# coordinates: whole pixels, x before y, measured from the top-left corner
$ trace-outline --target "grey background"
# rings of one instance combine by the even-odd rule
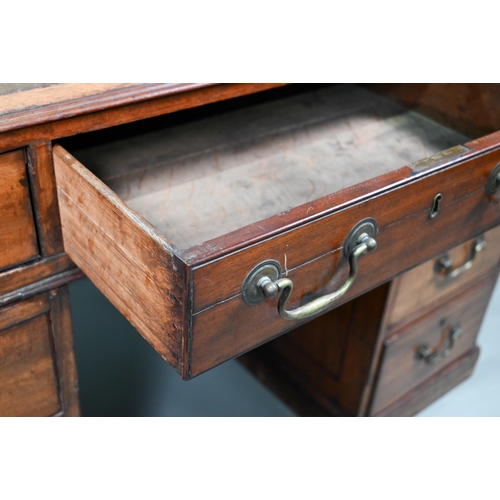
[[[295,416],[294,412],[279,400],[236,361],[230,361],[188,382],[182,381],[180,377],[156,352],[94,286],[87,278],[70,284],[72,313],[82,412],[83,416]],[[498,283],[479,335],[479,344],[482,350],[473,376],[423,411],[419,416],[500,416],[500,287]]]

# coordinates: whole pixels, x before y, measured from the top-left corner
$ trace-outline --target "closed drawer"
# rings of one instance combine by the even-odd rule
[[[428,315],[421,320],[397,332],[385,340],[377,382],[370,413],[375,414],[418,385],[473,348],[487,306],[496,281],[496,274],[485,281],[467,290],[458,297],[448,302],[436,311]]]
[[[36,233],[30,197],[26,167],[22,149],[0,155],[0,191],[1,195],[0,200],[0,271],[39,256]]]
[[[0,310],[0,416],[51,416],[59,412],[60,408],[57,380],[52,356],[51,341],[51,329],[49,315],[50,304],[47,295],[42,295],[16,305]],[[23,323],[15,324],[24,319]]]
[[[342,287],[359,256],[359,271],[351,287],[334,304],[341,303],[444,251],[500,223],[499,194],[486,195],[485,186],[489,175],[500,160],[500,133],[463,145],[467,138],[399,105],[356,86],[337,86],[248,107],[244,106],[219,114],[210,107],[203,116],[190,120],[181,115],[149,132],[124,130],[125,139],[116,140],[121,131],[92,137],[93,146],[54,147],[54,159],[65,247],[67,253],[135,327],[185,378],[190,378],[267,341],[307,320],[288,320],[278,313],[278,296],[266,298],[252,271],[270,260],[269,272],[293,280],[294,288],[286,308],[293,309]],[[379,247],[365,255],[355,254],[367,249],[357,237],[349,251],[345,243],[353,227],[368,218],[375,221],[373,235]],[[438,192],[443,195],[438,217],[429,218],[432,202]]]
[[[495,273],[500,259],[500,227],[496,227],[478,238],[470,240],[454,248],[445,254],[429,261],[405,273],[396,279],[391,292],[386,319],[387,330],[389,334],[402,325],[409,322],[462,291],[488,274]]]

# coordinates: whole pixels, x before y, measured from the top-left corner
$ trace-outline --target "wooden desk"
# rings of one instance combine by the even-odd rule
[[[303,414],[402,415],[414,414],[469,375],[477,359],[476,336],[498,273],[500,205],[495,167],[500,161],[500,133],[481,137],[500,128],[496,106],[500,101],[500,89],[494,85],[434,85],[305,87],[270,84],[80,84],[40,85],[0,86],[0,167],[2,171],[1,231],[0,280],[1,329],[0,414],[25,415],[78,415],[79,406],[66,283],[84,272],[183,378],[190,379],[226,360],[247,353],[239,359]],[[292,317],[322,301],[326,294],[332,303],[301,320]],[[421,112],[445,124],[448,128],[424,117]],[[349,238],[361,222],[362,229]]]

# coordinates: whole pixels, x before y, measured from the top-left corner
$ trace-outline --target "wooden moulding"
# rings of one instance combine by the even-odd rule
[[[26,298],[37,292],[38,286],[46,290],[52,288],[51,283],[57,283],[62,275],[68,282],[81,276],[81,272],[76,267],[69,257],[65,254],[58,254],[51,257],[11,269],[0,274],[0,305],[5,304]]]
[[[88,96],[75,99],[73,95],[68,95],[66,100],[57,98],[46,106],[36,109],[19,109],[13,117],[13,111],[0,118],[0,151],[20,147],[33,142],[48,141],[84,132],[92,131],[185,109],[278,87],[285,84],[143,84],[137,86],[107,91],[96,95],[89,99]],[[40,91],[46,89],[34,89]]]
[[[54,159],[65,249],[74,261],[151,344],[186,378],[190,378],[255,347],[297,326],[297,322],[285,321],[276,312],[276,300],[268,300],[257,306],[247,306],[241,298],[241,286],[249,271],[264,260],[275,259],[295,285],[291,308],[336,289],[344,281],[348,271],[346,261],[342,254],[344,241],[353,226],[366,217],[374,217],[379,225],[378,250],[361,258],[358,279],[339,305],[391,279],[397,275],[500,223],[500,195],[486,196],[485,185],[490,172],[500,160],[500,132],[461,146],[458,155],[438,155],[431,161],[410,165],[323,197],[182,252],[160,232],[128,206],[116,194],[62,147],[54,146]],[[430,204],[439,191],[443,196],[442,208],[437,218],[429,219]]]

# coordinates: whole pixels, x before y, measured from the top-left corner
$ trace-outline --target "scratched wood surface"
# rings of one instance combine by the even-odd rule
[[[186,249],[250,224],[332,193],[386,173],[447,148],[467,141],[466,137],[373,93],[354,85],[341,85],[204,119],[198,121],[111,143],[71,152],[125,201],[128,206],[142,215],[180,248]]]

